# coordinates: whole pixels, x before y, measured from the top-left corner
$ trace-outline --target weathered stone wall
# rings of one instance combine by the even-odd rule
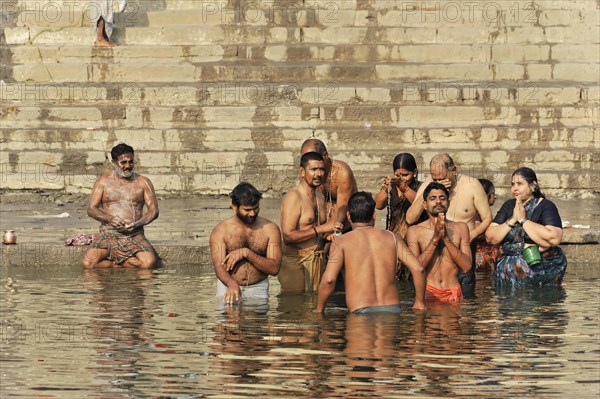
[[[152,178],[158,193],[227,193],[239,180],[248,180],[275,196],[296,183],[299,144],[311,135],[324,139],[333,157],[347,161],[354,170],[361,188],[375,190],[380,176],[390,173],[392,157],[399,152],[413,152],[424,173],[432,154],[449,151],[465,175],[492,178],[501,193],[507,188],[511,171],[522,165],[534,167],[547,194],[564,197],[587,197],[600,195],[598,108],[600,101],[600,2],[596,0],[554,1],[393,1],[389,0],[239,1],[186,0],[130,1],[126,11],[118,16],[114,39],[121,47],[95,49],[87,1],[25,0],[2,2],[4,37],[0,94],[1,187],[9,189],[38,188],[88,192],[97,174],[107,170],[106,155],[112,146],[123,140],[136,148],[139,170]]]

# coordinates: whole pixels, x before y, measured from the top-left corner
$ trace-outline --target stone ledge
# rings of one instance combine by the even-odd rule
[[[74,247],[51,243],[25,243],[12,246],[1,245],[0,254],[0,266],[5,267],[80,267],[82,258],[87,247]],[[163,244],[156,244],[155,248],[166,267],[191,264],[204,268],[212,268],[209,245]],[[566,243],[560,244],[570,262],[591,264],[597,267],[600,256],[600,245],[598,245],[598,231],[595,231],[595,243]]]

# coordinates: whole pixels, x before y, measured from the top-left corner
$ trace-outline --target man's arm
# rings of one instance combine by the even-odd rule
[[[138,220],[133,224],[133,229],[139,228],[144,226],[148,224],[157,219],[159,215],[158,202],[155,192],[154,188],[150,180],[146,177],[140,176],[144,185],[144,202],[147,208],[147,212]]]
[[[476,179],[471,185],[474,196],[474,206],[481,219],[481,223],[473,229],[470,233],[470,241],[472,241],[478,237],[484,234],[486,230],[492,221],[492,215],[487,196],[482,186]]]
[[[398,239],[397,254],[397,258],[404,264],[405,264],[410,271],[413,277],[413,281],[415,289],[415,301],[413,307],[415,309],[426,309],[424,303],[424,299],[426,284],[426,274],[422,264],[421,264],[416,256],[412,253],[407,245],[400,239]]]
[[[265,258],[246,247],[239,248],[227,254],[223,260],[225,266],[225,270],[231,271],[237,262],[244,258],[250,262],[256,269],[266,274],[274,276],[278,274],[280,269],[282,256],[281,243],[281,234],[279,228],[274,224],[271,223],[264,227],[268,236],[267,251]]]
[[[411,205],[407,211],[406,216],[406,220],[408,224],[414,224],[418,221],[420,216],[424,209],[423,194],[426,187],[432,180],[429,179],[421,185],[415,196],[414,200]]]
[[[316,310],[317,313],[323,313],[326,301],[334,290],[337,277],[344,264],[344,257],[342,245],[335,241],[334,240],[331,247],[327,264],[320,283],[318,291],[318,302]]]
[[[409,247],[418,259],[419,261],[426,270],[434,259],[435,252],[441,239],[441,235],[435,231],[431,239],[426,245],[424,250],[421,250],[420,242],[422,238],[421,237],[420,230],[423,228],[419,226],[411,226],[407,232],[407,243]]]
[[[338,222],[343,223],[345,222],[348,209],[348,203],[350,198],[354,192],[355,186],[355,180],[352,172],[348,165],[342,164],[343,166],[339,169],[344,172],[339,177],[339,179],[336,196],[337,220]]]
[[[471,253],[469,237],[469,230],[467,224],[460,222],[453,222],[453,233],[459,236],[459,240],[460,249],[457,247],[447,234],[443,234],[443,241],[449,255],[458,267],[465,273],[469,271],[472,267],[471,258]]]
[[[298,229],[301,215],[301,210],[302,200],[296,192],[290,191],[284,198],[281,205],[281,227],[284,244],[295,244],[303,242],[316,237],[318,235],[330,233],[337,228],[341,229],[344,225],[336,220],[331,220],[324,224],[316,226],[310,226],[304,229]],[[318,216],[314,215],[315,219]],[[323,195],[319,193],[317,195]]]
[[[110,225],[118,230],[122,230],[126,225],[124,220],[118,216],[113,216],[105,212],[100,208],[102,201],[104,190],[104,185],[105,177],[101,176],[94,184],[88,203],[87,212],[88,216],[89,216],[105,225]]]
[[[301,215],[301,199],[295,191],[290,191],[285,196],[281,204],[281,227],[284,244],[294,244],[306,241],[315,236],[315,230],[311,227],[301,230],[297,230]]]
[[[215,227],[210,237],[210,252],[212,261],[216,276],[222,283],[228,287],[225,293],[224,298],[227,303],[232,303],[235,301],[241,301],[241,289],[237,283],[227,271],[225,265],[224,261],[226,257],[226,245],[224,239],[224,227],[222,223]]]

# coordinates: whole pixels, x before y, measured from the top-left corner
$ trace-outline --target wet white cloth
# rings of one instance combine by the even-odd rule
[[[114,14],[116,9],[119,12],[123,12],[127,5],[127,0],[118,0],[118,9],[116,6],[117,0],[89,0],[90,6],[89,10],[91,19],[94,23],[95,29],[97,30],[99,20],[102,16],[105,22],[105,30],[109,40],[111,37],[114,25]]]
[[[268,298],[269,294],[269,287],[268,278],[266,278],[258,283],[253,285],[247,286],[240,285],[242,293],[242,300],[245,301],[252,298]],[[216,279],[217,283],[217,287],[216,296],[221,299],[222,299],[228,287],[222,283],[219,279]]]

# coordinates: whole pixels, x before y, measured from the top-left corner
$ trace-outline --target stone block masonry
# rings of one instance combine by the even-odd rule
[[[0,187],[4,189],[41,189],[88,193],[96,177],[110,168],[107,159],[110,148],[123,140],[137,149],[138,171],[151,177],[158,193],[226,194],[240,180],[248,180],[275,197],[296,184],[300,143],[310,137],[323,138],[334,158],[346,160],[354,170],[361,189],[377,190],[380,176],[391,173],[391,162],[396,152],[412,152],[418,160],[422,178],[427,176],[429,158],[439,152],[450,152],[465,175],[492,179],[501,195],[507,192],[511,171],[524,164],[535,169],[547,194],[563,198],[600,196],[599,149],[600,3],[596,0],[554,1],[471,1],[311,0],[234,2],[207,0],[130,0],[127,9],[117,16],[113,40],[120,46],[112,48],[93,48],[94,34],[87,0],[14,0],[1,2],[0,61]]]

